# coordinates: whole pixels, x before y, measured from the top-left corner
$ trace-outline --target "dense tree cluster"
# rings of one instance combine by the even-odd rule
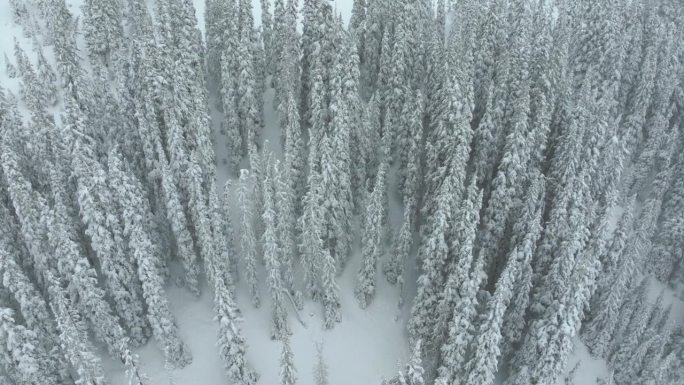
[[[663,294],[654,303],[649,295],[654,279],[674,288],[684,284],[684,39],[684,8],[675,0],[540,1],[518,0],[355,0],[347,27],[330,0],[261,0],[261,20],[255,25],[252,0],[207,0],[203,36],[191,0],[86,0],[77,14],[62,0],[10,1],[12,17],[33,45],[33,53],[16,41],[3,70],[20,83],[17,96],[0,87],[0,381],[21,384],[106,384],[95,344],[101,345],[127,368],[132,385],[147,383],[131,350],[153,338],[170,366],[184,367],[193,359],[179,332],[165,291],[172,280],[198,297],[206,286],[211,294],[218,328],[217,348],[232,383],[250,385],[259,380],[248,362],[235,291],[246,290],[253,306],[271,306],[271,337],[281,343],[280,380],[287,385],[297,383],[289,321],[308,299],[320,305],[324,328],[342,321],[341,290],[349,290],[362,309],[373,305],[382,273],[412,305],[407,327],[412,350],[408,364],[390,384],[556,385],[579,336],[595,357],[605,359],[612,373],[602,381],[621,385],[682,383],[684,332],[673,325]],[[280,143],[265,142],[266,108],[275,110]],[[355,288],[340,288],[338,278],[356,257]],[[328,384],[328,370],[320,351],[314,374],[316,384]],[[220,192],[216,164],[225,166],[230,177]],[[403,208],[399,226],[392,222],[391,202]],[[414,299],[405,297],[408,285],[417,287]]]

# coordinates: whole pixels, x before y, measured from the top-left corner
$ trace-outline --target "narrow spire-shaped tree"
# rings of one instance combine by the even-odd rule
[[[119,205],[123,210],[122,214],[124,229],[124,234],[128,240],[129,247],[137,266],[137,273],[142,285],[142,291],[147,307],[147,317],[160,347],[169,360],[180,367],[187,365],[192,359],[187,347],[181,340],[178,334],[178,330],[171,312],[164,288],[164,281],[158,269],[159,263],[155,260],[159,255],[151,241],[145,229],[145,206],[142,200],[143,191],[138,181],[134,179],[114,148],[109,155],[109,168],[111,185],[119,201]]]
[[[260,299],[256,268],[256,241],[254,232],[253,203],[252,197],[253,187],[249,171],[244,169],[240,171],[240,178],[238,190],[238,200],[240,207],[241,214],[240,233],[240,248],[245,270],[245,278],[249,287],[252,305],[256,307],[260,307]]]
[[[386,212],[387,188],[386,175],[388,171],[388,153],[385,153],[376,178],[374,187],[369,199],[368,205],[366,209],[362,244],[363,262],[358,274],[355,295],[357,300],[362,308],[366,308],[375,295],[376,275],[377,262],[384,256],[385,251],[386,231]]]
[[[185,271],[185,275],[183,281],[190,291],[195,295],[199,295],[199,269],[191,235],[188,229],[188,224],[184,210],[182,205],[177,187],[174,181],[173,175],[161,144],[158,140],[156,151],[159,158],[159,163],[161,178],[161,184],[167,216],[169,220],[175,239],[177,254],[182,264]]]
[[[0,347],[0,357],[4,356],[2,360],[6,360],[12,375],[18,377],[14,379],[19,383],[43,385],[53,385],[57,384],[58,379],[55,373],[45,366],[48,352],[44,351],[36,333],[17,322],[17,317],[12,309],[0,305],[0,337],[3,341]],[[105,384],[104,379],[102,376],[100,384]],[[2,366],[6,365],[4,362]]]
[[[285,310],[284,292],[281,268],[280,252],[277,235],[277,221],[275,207],[275,196],[273,174],[272,170],[274,166],[269,164],[267,174],[264,178],[264,210],[262,215],[264,226],[264,232],[262,239],[264,258],[267,271],[267,283],[271,294],[272,310],[272,330],[271,335],[272,339],[282,339],[284,335],[289,334],[289,327],[287,323],[287,314]]]
[[[294,365],[294,356],[290,344],[290,338],[287,336],[283,336],[282,341],[282,349],[280,359],[280,385],[294,385],[297,380],[297,373],[296,369]]]
[[[48,281],[49,281],[50,306],[57,322],[62,350],[77,374],[81,383],[99,385],[107,384],[101,362],[95,353],[93,348],[89,342],[84,326],[79,316],[73,309],[63,290],[53,278],[49,276]]]
[[[238,325],[241,321],[239,311],[226,284],[220,275],[214,274],[214,310],[216,314],[215,319],[219,325],[218,338],[216,344],[219,350],[219,355],[224,364],[228,377],[237,384],[242,385],[255,385],[259,377],[248,364],[246,358],[246,344],[245,340],[242,336]]]

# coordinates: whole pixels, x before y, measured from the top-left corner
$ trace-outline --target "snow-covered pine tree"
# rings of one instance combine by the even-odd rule
[[[278,259],[282,267],[282,278],[284,287],[295,300],[299,302],[297,306],[301,306],[301,292],[295,286],[295,262],[297,254],[297,235],[296,231],[297,219],[295,212],[295,206],[296,198],[289,182],[287,169],[276,168],[275,173],[275,193],[276,205],[278,209],[277,232],[279,251]]]
[[[275,207],[275,196],[274,164],[267,164],[268,169],[263,179],[264,203],[264,210],[262,214],[264,226],[264,232],[262,238],[265,265],[267,270],[267,282],[271,296],[272,310],[272,324],[271,339],[281,339],[290,332],[287,322],[287,313],[285,309],[285,300],[280,257],[280,250],[278,242],[277,221]]]
[[[332,328],[336,322],[340,322],[340,314],[339,309],[340,305],[336,274],[337,269],[334,258],[324,246],[322,234],[324,228],[321,189],[321,177],[317,162],[318,146],[310,133],[309,138],[309,173],[307,179],[308,190],[303,199],[303,212],[299,219],[299,226],[301,233],[300,251],[302,255],[302,261],[304,272],[305,295],[315,300],[321,300],[324,307],[324,320],[326,328]]]
[[[258,379],[258,376],[249,365],[246,359],[246,342],[242,336],[238,324],[242,321],[239,312],[230,292],[221,276],[216,275],[210,280],[214,282],[214,310],[216,314],[215,319],[219,325],[218,338],[216,344],[219,350],[219,355],[224,364],[228,377],[237,384],[242,385],[255,385]]]
[[[465,365],[467,376],[464,383],[475,383],[485,385],[493,384],[498,368],[499,358],[501,353],[500,346],[502,338],[502,326],[507,309],[514,292],[514,285],[518,269],[530,259],[533,253],[520,252],[517,247],[511,251],[503,271],[496,284],[494,294],[489,299],[474,337],[471,343],[472,355]]]
[[[329,197],[326,217],[329,218],[330,235],[328,240],[329,246],[335,258],[340,272],[344,267],[351,249],[352,235],[351,221],[354,208],[352,181],[351,134],[352,128],[358,124],[360,119],[358,84],[359,80],[358,63],[358,57],[348,35],[338,22],[336,29],[337,39],[341,41],[335,60],[331,77],[331,93],[332,97],[330,105],[331,122],[328,146],[323,147],[332,150],[328,155],[326,150],[322,154],[324,196]],[[326,157],[330,160],[330,164],[326,165]]]
[[[424,110],[424,103],[421,91],[417,90],[411,98],[407,98],[405,102],[399,125],[402,135],[398,138],[399,188],[405,203],[409,199],[417,200],[419,172],[422,150],[422,141],[423,129],[422,125]]]
[[[278,106],[281,118],[281,126],[284,133],[284,171],[287,175],[287,182],[294,196],[293,207],[296,213],[301,213],[301,205],[299,201],[306,191],[306,154],[305,149],[304,136],[300,126],[300,117],[296,98],[295,81],[295,77],[291,75],[288,77],[283,76],[282,80],[287,81],[282,102]],[[282,71],[294,72],[294,62],[296,61],[288,56],[286,60],[290,60],[290,65]]]
[[[16,320],[21,320],[12,309],[0,306],[0,346],[0,356],[4,362],[2,367],[7,367],[7,372],[19,383],[23,384],[50,385],[58,384],[59,378],[54,368],[46,367],[48,354],[44,349],[38,335],[32,330],[27,328]]]
[[[300,252],[302,256],[304,291],[305,296],[311,299],[318,300],[320,296],[320,289],[317,285],[316,276],[319,263],[319,259],[323,249],[323,245],[321,235],[323,223],[322,220],[322,212],[320,202],[322,198],[320,195],[320,176],[316,162],[318,146],[310,135],[309,140],[309,154],[308,158],[309,170],[307,177],[307,189],[306,193],[302,199],[302,214],[299,218],[298,226],[300,230],[301,238],[299,245]]]
[[[82,6],[84,36],[91,61],[108,67],[114,65],[121,54],[120,50],[123,49],[125,37],[122,22],[123,5],[121,1],[111,1],[105,2],[93,0],[86,0]]]
[[[320,256],[318,276],[319,276],[319,285],[322,290],[322,300],[324,308],[324,324],[325,328],[329,329],[333,328],[336,323],[341,321],[339,289],[336,279],[336,268],[335,261],[330,252],[324,249]]]
[[[366,8],[367,0],[353,0],[351,13],[348,27],[351,37],[356,45],[360,60],[360,68],[364,68],[364,61],[363,56],[365,52],[366,21]]]
[[[239,39],[236,49],[236,67],[237,85],[236,89],[237,113],[242,141],[242,153],[247,154],[250,145],[259,143],[261,118],[259,114],[261,110],[261,96],[258,84],[258,69],[255,64],[260,58],[255,57],[253,46],[256,34],[253,21],[251,1],[240,0],[238,9],[239,19]]]
[[[466,375],[465,366],[466,350],[474,335],[474,324],[477,313],[478,301],[477,295],[484,278],[484,271],[485,261],[479,256],[476,260],[473,251],[475,239],[476,227],[479,222],[479,212],[482,206],[482,193],[477,187],[474,178],[468,187],[466,198],[459,209],[462,226],[453,230],[456,234],[449,241],[450,249],[454,252],[456,266],[452,267],[436,309],[436,323],[435,327],[436,335],[430,336],[432,343],[436,345],[440,338],[445,338],[444,343],[438,347],[440,356],[437,381],[449,383],[455,378],[462,378]]]
[[[260,299],[256,269],[256,241],[254,232],[253,201],[253,181],[248,170],[240,170],[240,178],[238,190],[238,200],[240,207],[241,214],[240,231],[240,248],[245,270],[245,278],[248,285],[253,306],[259,307],[260,303]]]
[[[8,77],[8,78],[13,79],[17,77],[18,76],[17,69],[16,67],[8,57],[6,53],[4,53],[5,71],[5,72]]]
[[[122,217],[125,237],[128,241],[129,248],[137,266],[137,273],[142,285],[142,292],[147,308],[147,318],[157,341],[168,360],[182,368],[191,362],[192,358],[187,346],[183,343],[178,334],[178,330],[171,312],[164,288],[164,281],[158,269],[159,262],[154,259],[160,257],[145,228],[145,205],[142,200],[143,194],[142,188],[121,159],[115,147],[110,153],[108,162],[111,187],[115,193],[122,209]]]
[[[448,331],[448,326],[453,316],[454,309],[459,305],[461,295],[460,291],[464,282],[468,281],[470,270],[473,263],[473,243],[475,239],[481,203],[476,186],[471,182],[468,192],[458,207],[453,209],[452,215],[455,223],[447,236],[447,242],[449,249],[449,259],[445,268],[445,283],[440,289],[438,302],[434,310],[434,326],[432,335],[426,337],[424,344],[431,346],[436,344],[445,337]]]
[[[47,352],[51,352],[58,344],[56,338],[56,326],[49,312],[47,303],[37,287],[21,265],[14,259],[25,253],[8,240],[14,236],[9,232],[18,230],[9,226],[10,213],[4,205],[0,205],[0,214],[9,220],[3,222],[0,238],[0,287],[9,291],[18,305],[17,311],[22,317],[27,328],[35,332],[40,341],[41,347]],[[50,363],[52,370],[56,368],[58,357],[54,357]],[[23,255],[22,258],[28,258],[28,255]]]
[[[215,242],[216,250],[213,261],[205,261],[205,273],[210,284],[214,285],[213,280],[215,276],[219,276],[223,278],[226,286],[230,293],[234,293],[235,289],[233,272],[233,267],[235,267],[237,255],[233,242],[233,233],[232,222],[229,216],[229,212],[219,200],[216,182],[212,180],[209,192],[209,203],[211,219],[211,225],[212,235]],[[226,183],[226,191],[230,188],[231,184],[230,179]],[[216,270],[212,272],[207,270],[212,268]]]
[[[421,267],[421,274],[417,281],[418,287],[408,326],[412,340],[422,340],[425,348],[434,332],[435,321],[433,310],[441,298],[441,293],[444,283],[443,272],[448,258],[449,250],[448,238],[450,233],[450,225],[452,221],[452,214],[454,203],[454,177],[448,177],[442,184],[439,194],[434,201],[436,205],[429,223],[431,227],[425,230],[425,236],[420,245],[418,253],[418,262]]]
[[[18,158],[5,141],[3,145],[2,157],[4,176],[13,182],[8,184],[8,189],[21,226],[21,231],[33,260],[36,278],[43,288],[48,286],[47,277],[55,266],[61,277],[69,277],[72,289],[78,294],[78,307],[80,312],[88,318],[97,339],[105,344],[110,353],[116,353],[120,342],[124,337],[124,332],[119,325],[119,321],[112,313],[110,306],[104,299],[105,293],[98,285],[97,274],[85,257],[80,254],[80,249],[71,239],[65,224],[68,219],[63,202],[64,196],[55,191],[55,210],[51,212],[43,197],[31,188],[30,182],[26,180],[18,168]],[[52,230],[46,232],[43,223]],[[56,263],[55,259],[61,262]]]
[[[86,145],[81,142],[80,149],[75,150],[72,162],[72,166],[75,171],[78,191],[78,202],[80,217],[86,227],[85,233],[89,237],[91,246],[97,255],[106,284],[106,288],[114,301],[116,311],[130,332],[134,343],[143,343],[145,330],[144,311],[140,291],[141,283],[135,273],[135,267],[127,252],[123,238],[123,227],[118,217],[109,215],[108,210],[116,204],[108,185],[106,172],[95,158],[84,149]],[[73,126],[75,130],[81,127]]]
[[[591,309],[594,309],[591,320],[586,324],[583,333],[583,339],[592,353],[599,357],[604,357],[608,353],[611,336],[618,321],[621,305],[628,290],[629,285],[633,278],[635,266],[633,256],[625,252],[626,244],[632,235],[634,204],[628,206],[615,231],[610,249],[603,265],[604,271],[607,275],[599,282],[600,290],[596,293],[597,297]]]
[[[355,291],[356,298],[362,308],[366,308],[375,296],[376,274],[376,270],[378,262],[385,255],[385,246],[387,230],[386,227],[386,221],[387,215],[386,211],[387,191],[387,176],[389,165],[389,160],[388,137],[383,143],[383,160],[381,161],[380,168],[375,179],[375,183],[366,208],[363,232],[362,248],[363,260],[362,265],[357,275],[357,281]]]
[[[22,87],[21,92],[22,99],[30,112],[32,126],[50,128],[54,123],[54,119],[46,110],[49,104],[44,87],[35,71],[33,66],[28,57],[15,39],[14,51],[17,64],[18,72],[21,78],[21,83]],[[34,168],[38,174],[43,172],[37,166],[46,155],[47,150],[45,141],[39,135],[31,135],[25,138],[27,146],[31,146],[32,150],[26,154],[29,156],[30,161],[27,166]]]
[[[261,37],[264,54],[264,58],[262,59],[264,62],[266,73],[265,71],[266,76],[272,75],[274,70],[273,67],[276,59],[274,55],[274,22],[270,8],[270,0],[260,0],[261,10]]]
[[[240,278],[238,271],[238,266],[239,258],[237,246],[235,244],[235,232],[232,220],[230,214],[231,210],[230,205],[234,198],[234,195],[232,189],[232,182],[228,179],[223,187],[223,201],[221,207],[222,214],[225,218],[225,234],[227,242],[228,242],[229,250],[233,250],[234,258],[229,259],[229,271],[233,278],[228,281],[238,282]]]
[[[413,241],[414,215],[416,205],[414,197],[408,197],[406,203],[404,210],[402,224],[398,234],[395,238],[394,252],[390,254],[389,258],[383,266],[383,271],[388,282],[392,284],[399,284],[400,289],[403,289],[404,281],[404,273],[405,265],[408,260]]]
[[[381,128],[380,115],[380,107],[378,94],[373,94],[363,110],[360,124],[352,131],[351,148],[351,157],[361,163],[352,169],[352,189],[355,193],[355,206],[360,212],[374,184],[375,176],[377,172],[380,159],[376,144],[381,142],[380,135]]]
[[[506,361],[512,353],[516,351],[526,325],[526,315],[532,288],[532,262],[538,241],[543,230],[542,216],[544,207],[545,183],[543,176],[539,173],[534,173],[528,189],[526,198],[518,214],[518,219],[513,228],[514,236],[510,239],[511,246],[523,259],[518,271],[513,288],[514,293],[504,319],[501,332],[503,339],[501,346],[501,354]]]
[[[424,373],[425,371],[423,367],[421,355],[422,355],[421,342],[419,339],[411,350],[411,355],[409,361],[406,366],[405,372],[400,373],[399,378],[399,385],[425,385]]]
[[[54,278],[49,275],[46,278],[49,283],[50,302],[50,306],[56,320],[63,354],[67,358],[78,377],[78,382],[83,384],[104,385],[108,383],[104,377],[104,372],[100,360],[94,352],[94,349],[90,343],[82,321],[71,305],[70,301],[66,296],[65,292]]]
[[[206,206],[208,201],[204,193],[204,185],[202,172],[199,159],[196,152],[192,152],[188,164],[188,169],[186,170],[187,184],[189,188],[189,199],[188,206],[196,236],[196,244],[199,250],[201,259],[206,260],[213,259],[216,252],[216,247],[211,227],[210,208]]]
[[[684,210],[684,181],[680,178],[676,178],[673,182],[664,198],[658,229],[653,240],[653,247],[650,251],[648,259],[655,266],[652,270],[661,281],[669,280],[675,282],[684,278],[684,263],[679,263],[679,271],[676,270],[676,261],[681,260],[681,254],[684,249],[684,217],[677,214]],[[681,175],[684,171],[684,157],[682,149],[684,145],[684,138],[680,138],[679,150],[677,150],[679,159],[673,167],[675,175]]]
[[[34,48],[38,55],[37,70],[38,78],[42,86],[41,89],[43,92],[45,100],[48,104],[45,106],[54,106],[58,100],[57,77],[52,68],[45,57],[42,49],[37,41],[34,41]]]
[[[229,169],[235,173],[246,150],[241,123],[238,111],[238,81],[239,77],[238,66],[238,47],[240,43],[239,37],[238,12],[235,0],[229,0],[225,2],[226,26],[222,35],[217,38],[224,44],[220,54],[220,69],[221,81],[220,92],[222,104],[221,104],[225,119],[223,126],[226,136],[227,157]],[[213,60],[210,55],[208,60]]]
[[[622,117],[621,124],[623,128],[622,135],[627,150],[634,157],[638,146],[641,142],[642,136],[644,131],[643,127],[646,120],[647,111],[650,104],[654,89],[657,63],[657,51],[658,39],[655,33],[659,20],[655,13],[651,11],[646,18],[644,32],[643,51],[639,68],[636,73],[635,85],[629,94],[630,97],[626,100],[625,113]]]
[[[644,349],[642,337],[648,325],[649,309],[645,301],[639,301],[641,306],[637,307],[626,329],[622,339],[619,343],[615,352],[610,359],[610,361],[615,369],[615,375],[617,383],[628,383],[633,376],[632,370],[636,359],[632,359],[635,354],[645,354],[645,351],[639,352],[639,350]]]
[[[183,266],[185,272],[182,281],[193,294],[199,295],[199,267],[197,261],[197,256],[195,252],[191,235],[188,229],[188,223],[186,215],[180,199],[178,188],[174,181],[173,175],[161,144],[158,140],[156,146],[156,152],[159,159],[158,165],[161,178],[161,188],[163,195],[166,211],[166,215],[171,225],[172,231],[175,237],[176,252]]]
[[[285,335],[282,339],[282,347],[280,359],[280,385],[294,385],[297,380],[297,373],[296,369],[294,365],[294,356],[290,344],[290,340],[289,336]]]
[[[520,8],[514,28],[514,37],[512,42],[515,58],[512,62],[515,72],[511,85],[512,92],[508,107],[510,114],[502,157],[497,169],[492,185],[492,190],[483,217],[483,229],[479,237],[479,254],[484,257],[487,265],[487,278],[494,281],[503,268],[501,259],[507,252],[504,237],[517,202],[522,194],[518,186],[522,185],[534,142],[528,136],[528,117],[530,110],[530,85],[528,63],[530,53],[528,40],[530,33],[530,11],[524,5],[514,4],[513,8]]]
[[[323,347],[322,343],[317,343],[317,350],[316,361],[313,372],[314,382],[315,385],[329,385],[328,372],[328,367],[325,361],[323,354]]]
[[[274,100],[274,106],[277,107],[284,99],[284,93],[285,89],[283,76],[287,75],[285,51],[288,43],[287,39],[293,37],[288,35],[290,27],[287,23],[287,7],[286,0],[274,0],[273,5],[273,19],[271,38],[271,52],[270,52],[272,75],[272,83],[276,93]]]
[[[223,81],[222,72],[223,60],[222,55],[227,49],[231,49],[227,34],[231,31],[234,26],[235,21],[233,17],[235,10],[235,0],[205,0],[205,8],[206,56],[206,65],[208,78],[213,84],[217,84],[219,90]]]

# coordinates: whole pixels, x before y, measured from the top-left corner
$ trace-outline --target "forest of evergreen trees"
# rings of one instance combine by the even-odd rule
[[[8,0],[0,12],[9,12],[31,46],[14,42],[14,52],[5,54],[4,75],[21,83],[19,93],[0,88],[0,385],[105,385],[101,349],[124,365],[131,385],[149,385],[133,350],[153,339],[170,368],[183,368],[194,356],[181,337],[166,294],[167,285],[180,285],[198,297],[204,287],[214,299],[218,354],[225,365],[227,384],[255,385],[260,377],[249,363],[235,291],[247,291],[253,307],[262,306],[261,287],[267,288],[272,338],[281,342],[281,385],[297,383],[287,315],[309,302],[319,303],[325,328],[334,328],[342,316],[341,290],[350,290],[361,308],[372,307],[380,279],[396,285],[411,313],[405,329],[412,351],[403,371],[387,383],[406,385],[557,385],[579,336],[595,359],[604,359],[611,373],[597,383],[621,385],[684,384],[684,320],[673,314],[661,295],[655,302],[648,289],[654,279],[678,292],[684,283],[684,4],[675,0],[356,0],[347,26],[330,0],[261,0],[261,21],[255,23],[251,0],[206,0],[202,34],[192,0],[84,0],[78,16],[65,0]],[[264,145],[265,93],[273,89],[281,142]],[[340,287],[337,280],[353,258],[361,258],[354,288]],[[401,226],[391,225],[389,200],[401,202]],[[327,385],[327,368],[320,352],[314,382]],[[217,184],[217,166],[233,175],[223,187]],[[416,297],[406,297],[408,285],[417,287]],[[282,160],[268,148],[281,147]]]

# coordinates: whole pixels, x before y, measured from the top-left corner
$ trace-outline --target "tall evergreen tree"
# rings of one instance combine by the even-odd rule
[[[271,295],[273,319],[273,325],[271,335],[273,339],[280,339],[284,338],[283,336],[290,333],[286,318],[287,314],[284,308],[285,304],[283,296],[284,291],[281,267],[280,252],[277,235],[277,221],[275,207],[274,165],[268,164],[268,172],[264,179],[264,210],[262,215],[265,229],[262,240],[264,255],[264,259],[267,270],[267,282]]]
[[[142,291],[147,307],[147,317],[157,340],[162,350],[169,360],[182,367],[189,363],[192,359],[187,346],[181,340],[163,287],[164,281],[158,270],[159,262],[155,261],[159,254],[150,240],[149,235],[145,230],[145,205],[142,200],[143,193],[138,181],[132,178],[127,168],[118,155],[117,150],[113,149],[109,156],[109,169],[111,184],[123,209],[122,216],[124,228],[124,234],[128,240],[129,247],[137,266],[137,273],[142,285]]]
[[[294,360],[294,356],[291,349],[289,337],[284,336],[282,342],[282,350],[280,358],[280,379],[281,377],[280,385],[294,385],[297,380],[297,375],[293,360]]]
[[[34,331],[25,327],[18,322],[15,313],[12,309],[4,307],[0,307],[0,334],[3,342],[0,348],[0,353],[3,357],[3,361],[10,365],[8,371],[18,383],[35,384],[46,385],[57,384],[58,379],[55,373],[45,366],[48,353],[43,350],[37,335]]]
[[[387,233],[386,224],[387,176],[389,164],[387,142],[385,142],[385,147],[383,156],[377,176],[375,180],[375,184],[366,209],[362,244],[363,262],[357,276],[357,282],[355,290],[355,295],[357,300],[362,308],[366,308],[375,295],[376,275],[376,270],[378,262],[385,254],[386,231]]]
[[[245,278],[249,287],[252,304],[257,308],[260,304],[260,298],[256,270],[256,241],[254,232],[253,215],[253,209],[252,193],[253,189],[252,182],[249,171],[243,169],[240,173],[240,180],[238,190],[238,199],[240,206],[241,215],[240,230],[240,248],[245,270]]]

